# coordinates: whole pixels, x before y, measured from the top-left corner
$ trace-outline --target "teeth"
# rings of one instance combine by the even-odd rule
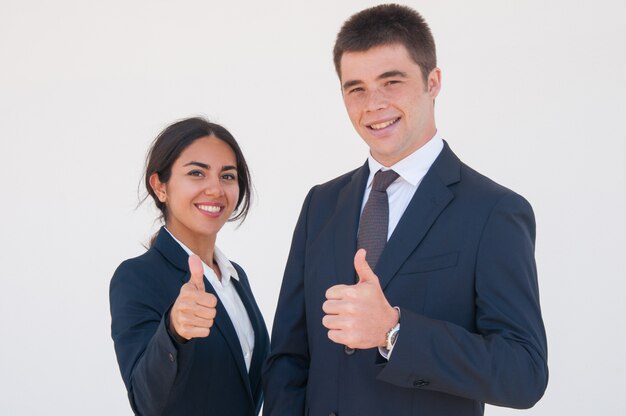
[[[375,124],[370,125],[370,128],[377,130],[385,128],[395,123],[398,119],[394,119],[386,122]]]
[[[209,205],[198,205],[198,208],[204,211],[212,213],[217,213],[221,211],[221,207],[217,206]]]

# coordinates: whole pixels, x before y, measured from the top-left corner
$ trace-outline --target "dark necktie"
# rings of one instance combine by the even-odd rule
[[[357,249],[363,248],[367,251],[366,259],[371,268],[374,269],[387,241],[389,217],[389,209],[388,196],[386,191],[389,185],[397,179],[399,175],[395,171],[391,170],[384,171],[380,170],[374,176],[371,191],[360,219],[359,228],[357,239]]]

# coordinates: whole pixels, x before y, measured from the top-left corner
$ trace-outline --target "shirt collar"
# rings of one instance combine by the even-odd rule
[[[214,260],[217,264],[221,274],[223,280],[228,281],[231,277],[239,281],[239,277],[236,270],[232,264],[221,250],[216,246],[214,248]],[[164,228],[181,247],[185,252],[189,255],[195,254],[184,244],[180,241],[165,227]],[[213,269],[207,265],[202,261],[203,268],[204,270],[204,274],[207,275],[210,273],[214,273]]]
[[[386,167],[381,164],[372,157],[371,152],[368,158],[368,164],[370,172],[367,183],[367,189],[371,186],[375,173],[382,169],[384,171],[391,169],[398,173],[400,177],[416,188],[420,182],[436,159],[445,145],[442,138],[437,131],[432,139],[409,155],[396,163],[390,167]]]

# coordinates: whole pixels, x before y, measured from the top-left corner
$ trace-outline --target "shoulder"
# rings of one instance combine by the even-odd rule
[[[366,166],[362,166],[353,170],[335,178],[324,183],[316,185],[311,189],[310,193],[313,193],[323,195],[332,195],[337,193],[341,191],[342,189],[353,181],[358,173],[368,173]]]
[[[159,287],[166,285],[171,281],[177,281],[172,277],[183,276],[184,272],[173,266],[159,251],[152,247],[140,256],[123,261],[116,269],[111,279],[110,286],[111,293],[119,291],[126,291],[130,289],[142,291],[152,291]]]
[[[508,215],[522,215],[534,222],[534,213],[531,205],[526,198],[505,186],[498,183],[461,162],[461,180],[453,190],[459,200],[467,202],[475,208],[473,210],[475,214],[482,212],[488,218],[493,217],[494,213],[508,213]]]
[[[454,193],[456,198],[474,205],[488,206],[496,204],[501,200],[505,200],[518,201],[520,204],[529,206],[528,202],[520,195],[477,171],[463,162],[452,150],[448,144],[444,141],[444,148],[432,166],[428,174],[437,176],[443,184],[448,186],[450,190]]]
[[[516,201],[529,205],[529,204],[524,197],[507,187],[502,185],[482,174],[465,164],[461,162],[461,184],[469,189],[474,193],[482,197],[490,200],[497,201],[504,199]]]
[[[342,204],[346,203],[346,197],[353,194],[356,195],[363,192],[368,170],[363,166],[326,182],[315,186],[310,189],[303,203],[300,218],[308,224],[307,228],[317,229],[323,225],[329,217],[333,215],[339,209],[346,208]]]
[[[161,267],[165,261],[162,255],[154,248],[150,248],[144,253],[136,257],[125,260],[118,266],[114,274],[114,278],[120,278],[127,275],[134,275],[141,274],[145,271]]]
[[[362,166],[324,183],[316,185],[310,189],[304,201],[303,208],[308,209],[311,205],[315,209],[317,215],[323,216],[323,212],[332,211],[339,199],[339,196],[345,193],[363,188],[369,172],[366,166]]]

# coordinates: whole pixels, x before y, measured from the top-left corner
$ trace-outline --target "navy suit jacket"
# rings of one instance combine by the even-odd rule
[[[447,144],[424,178],[389,240],[375,268],[385,295],[390,304],[401,308],[401,328],[390,361],[383,359],[375,348],[355,351],[330,341],[322,324],[325,291],[336,284],[355,284],[356,276],[353,264],[361,206],[369,170],[367,165],[311,190],[306,199],[296,227],[280,294],[273,328],[271,353],[264,370],[265,414],[270,416],[295,415],[325,416],[410,415],[447,416],[482,415],[485,403],[518,408],[530,407],[543,395],[548,379],[546,338],[541,316],[534,255],[535,223],[531,207],[525,199],[472,170],[457,158]]]
[[[255,333],[255,343],[250,370],[248,374],[239,341],[232,323],[222,303],[218,300],[214,324],[208,337],[193,339],[183,344],[176,342],[167,330],[169,311],[180,291],[181,286],[189,280],[188,255],[166,230],[161,229],[152,248],[139,257],[125,261],[117,269],[110,283],[110,301],[112,321],[112,335],[119,365],[133,411],[139,415],[209,415],[240,416],[257,415],[262,403],[261,369],[269,348],[269,337],[261,314],[255,301],[246,275],[239,265],[233,263],[240,280],[232,280],[246,309]],[[217,296],[212,286],[205,278],[205,289]]]

